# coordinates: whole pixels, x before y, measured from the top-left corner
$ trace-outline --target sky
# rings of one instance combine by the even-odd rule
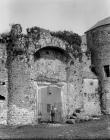
[[[33,26],[36,26],[54,31],[65,30],[67,30],[72,31],[81,35],[91,27],[98,21],[110,16],[110,0],[0,0],[0,33],[9,31],[12,24],[20,23],[22,25],[24,33],[27,30],[25,29]]]

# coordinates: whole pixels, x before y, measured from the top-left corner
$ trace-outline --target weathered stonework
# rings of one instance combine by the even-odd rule
[[[27,34],[22,34],[22,29],[20,25],[13,25],[11,30],[7,37],[5,37],[6,40],[4,49],[3,50],[7,51],[5,58],[5,74],[6,80],[9,86],[5,86],[5,91],[4,92],[6,97],[7,97],[3,104],[7,103],[5,112],[7,111],[4,121],[10,125],[15,125],[36,124],[38,123],[39,114],[42,112],[43,116],[41,117],[45,120],[48,120],[50,115],[49,114],[47,106],[49,104],[55,104],[57,109],[57,121],[63,121],[67,116],[73,114],[74,110],[79,108],[83,108],[85,114],[94,115],[100,115],[100,104],[98,92],[97,87],[98,89],[97,77],[92,73],[90,68],[91,64],[90,56],[86,55],[87,49],[82,49],[82,61],[79,61],[79,58],[74,59],[70,57],[66,49],[69,45],[68,43],[58,38],[51,36],[50,32],[46,30],[35,27],[36,28],[27,29]],[[89,92],[87,82],[89,81],[93,81],[94,85],[89,87],[92,89]],[[82,47],[86,48],[85,42]],[[91,106],[91,110],[88,109],[88,106]],[[90,103],[88,100],[90,96]]]
[[[87,115],[97,115],[101,114],[100,103],[100,96],[98,90],[99,86],[98,83],[98,79],[84,79],[83,82],[83,106],[84,110]]]
[[[107,25],[100,26],[87,32],[86,35],[87,33],[87,40],[88,48],[91,52],[92,65],[94,66],[95,70],[97,73],[98,78],[100,83],[100,89],[101,87],[100,94],[101,98],[102,106],[101,105],[103,111],[106,113],[110,113],[110,85],[109,87],[110,83],[110,78],[106,76],[106,72],[104,70],[104,66],[106,65],[110,65],[110,26],[109,24]]]
[[[86,35],[82,37],[82,49],[83,53],[82,62],[82,74],[83,80],[82,84],[83,96],[83,107],[85,114],[90,115],[99,115],[101,114],[100,101],[99,87],[99,83],[98,78],[91,70],[91,54],[87,47]]]
[[[7,122],[7,103],[8,97],[7,99],[8,92],[8,88],[7,90],[8,86],[8,77],[6,65],[7,54],[6,49],[6,44],[5,46],[2,42],[0,45],[0,95],[4,96],[5,98],[5,100],[0,100],[0,124],[5,124],[6,126]]]

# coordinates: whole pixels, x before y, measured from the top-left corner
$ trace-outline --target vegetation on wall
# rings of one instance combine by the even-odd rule
[[[81,36],[77,35],[79,34],[74,33],[71,31],[59,31],[57,32],[51,32],[51,35],[60,39],[67,42],[69,45],[66,49],[68,53],[69,53],[71,57],[74,56],[74,58],[79,58],[81,61],[82,56],[81,45],[82,39],[81,41]]]
[[[27,48],[25,48],[29,45],[25,44],[28,42],[27,35],[22,34],[22,28],[20,24],[14,24],[16,25],[12,25],[11,31],[7,34],[2,34],[2,37],[4,41],[5,42],[9,44],[11,44],[8,48],[12,53],[13,51],[16,56],[17,53],[15,53],[17,51],[18,52],[19,50],[21,55],[21,51],[25,52]],[[52,35],[50,36],[56,37],[66,42],[67,42],[68,45],[66,46],[66,50],[68,54],[69,54],[72,59],[77,58],[79,58],[80,61],[82,57],[81,44],[81,36],[77,35],[79,34],[74,33],[71,31],[63,31],[53,32],[47,31]],[[42,29],[38,27],[32,27],[34,28],[27,29],[27,32],[29,36],[33,39],[33,43],[34,42],[37,40],[39,40],[40,36],[40,32],[44,30],[45,29]]]
[[[27,28],[27,32],[29,36],[30,35],[34,41],[39,40],[40,39],[40,35],[41,29],[40,27],[35,27],[37,26],[31,28]]]
[[[10,42],[10,34],[8,33],[2,33],[0,36],[0,43],[5,43]]]

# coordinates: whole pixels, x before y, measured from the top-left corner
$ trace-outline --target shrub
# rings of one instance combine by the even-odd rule
[[[51,35],[60,39],[67,42],[69,45],[66,49],[67,51],[70,55],[70,56],[74,56],[74,58],[79,58],[77,57],[82,58],[81,46],[81,42],[82,42],[81,38],[78,34],[74,33],[71,31],[59,31],[57,32],[51,32]]]

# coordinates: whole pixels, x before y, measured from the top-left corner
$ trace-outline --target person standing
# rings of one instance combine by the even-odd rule
[[[55,110],[54,106],[52,106],[51,111],[51,122],[54,123],[55,121]]]

